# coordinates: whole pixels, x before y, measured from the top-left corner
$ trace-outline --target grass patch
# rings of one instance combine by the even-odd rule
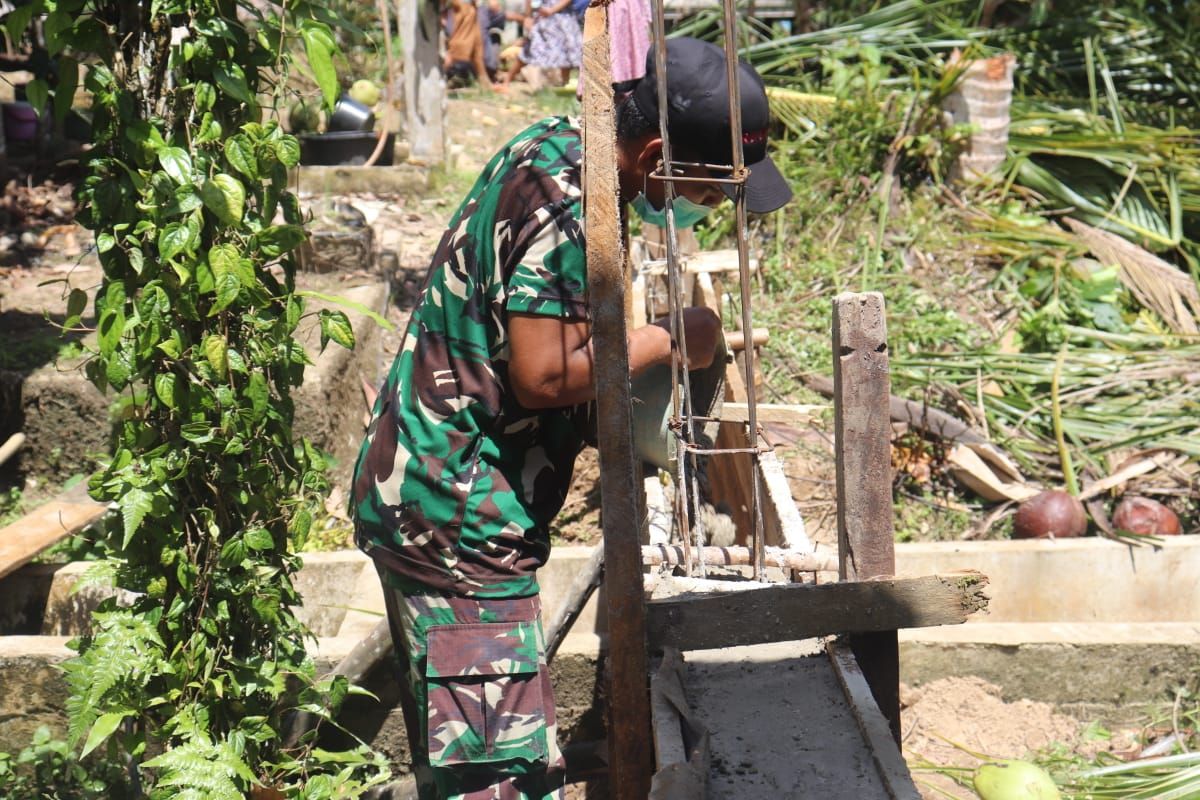
[[[989,274],[980,275],[964,241],[966,231],[956,211],[939,203],[936,190],[923,190],[901,198],[891,213],[879,264],[869,275],[864,270],[873,252],[877,218],[868,188],[823,179],[816,165],[792,180],[797,196],[777,217],[758,220],[751,226],[756,248],[761,254],[762,271],[751,292],[755,325],[768,327],[772,333],[763,353],[764,377],[773,399],[784,402],[810,402],[799,378],[806,373],[832,373],[831,333],[833,297],[845,291],[881,291],[885,298],[889,339],[893,355],[977,347],[991,333],[978,321],[984,312],[969,298],[976,286],[991,279]],[[706,236],[728,246],[730,240],[712,235],[726,222],[718,218]],[[732,313],[738,314],[735,296]]]
[[[972,527],[972,515],[970,509],[953,507],[954,495],[949,493],[936,493],[930,488],[919,494],[907,491],[899,493],[894,504],[894,529],[896,542],[923,541],[957,541]]]

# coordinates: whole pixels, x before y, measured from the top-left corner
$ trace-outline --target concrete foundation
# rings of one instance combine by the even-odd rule
[[[42,724],[61,735],[66,731],[66,684],[57,666],[74,654],[67,647],[70,638],[86,628],[91,611],[106,593],[93,589],[73,592],[88,563],[60,565],[28,565],[0,583],[0,751],[15,751],[27,744],[33,731]],[[382,594],[374,565],[358,551],[307,554],[295,584],[305,602],[297,614],[318,638],[311,651],[319,671],[331,670],[384,616]],[[601,706],[597,703],[602,635],[597,630],[596,596],[560,649],[552,669],[558,708],[559,737],[562,742],[595,740],[604,736]],[[343,720],[349,728],[401,764],[407,761],[408,749],[394,685],[393,665],[389,660],[366,677],[363,685],[381,699],[379,704],[368,698],[352,698],[344,710]],[[543,574],[543,600],[546,619],[553,615],[574,572],[587,558],[588,548],[563,548]]]
[[[1098,538],[988,542],[897,544],[897,570],[903,576],[975,568],[989,576],[989,610],[961,627],[900,631],[901,679],[914,686],[947,676],[978,676],[1001,687],[1006,700],[1025,698],[1053,703],[1084,719],[1099,719],[1113,724],[1135,718],[1149,705],[1172,699],[1175,688],[1194,681],[1200,665],[1200,542],[1200,536],[1167,537],[1160,546],[1133,547]]]
[[[429,187],[429,168],[411,164],[399,164],[394,166],[325,166],[307,165],[292,173],[292,181],[289,187],[304,194],[340,195],[358,193],[389,194],[423,194]]]
[[[1000,686],[1007,697],[1053,702],[1085,718],[1114,721],[1128,718],[1146,705],[1170,697],[1173,688],[1193,678],[1200,661],[1200,624],[1194,575],[1200,574],[1200,538],[1182,537],[1157,548],[1129,548],[1107,540],[897,545],[899,573],[911,575],[975,568],[990,576],[991,612],[962,626],[900,632],[902,680],[915,686],[946,676],[976,675]],[[0,635],[0,750],[21,747],[38,723],[64,730],[65,687],[54,665],[69,657],[66,634],[77,631],[98,597],[69,591],[84,567],[33,565],[0,582],[0,634],[54,633],[58,635]],[[324,668],[336,664],[383,616],[382,596],[372,563],[356,551],[307,555],[297,582],[305,601],[301,616],[319,637],[313,655]],[[605,638],[602,597],[594,595],[560,650],[553,669],[559,709],[560,737],[564,742],[594,739],[603,735],[599,677]],[[402,763],[406,754],[402,722],[395,707],[389,664],[364,681],[384,701],[381,705],[358,697],[346,712],[355,729]],[[546,619],[554,613],[572,577],[587,559],[588,547],[559,547],[540,575]]]

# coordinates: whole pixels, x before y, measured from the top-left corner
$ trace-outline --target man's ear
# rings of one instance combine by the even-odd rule
[[[662,159],[663,153],[662,140],[659,136],[654,136],[646,141],[643,145],[637,159],[637,167],[647,176],[655,170]]]

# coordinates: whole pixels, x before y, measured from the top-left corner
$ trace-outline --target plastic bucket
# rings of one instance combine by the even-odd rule
[[[669,427],[672,410],[671,368],[667,365],[659,365],[648,370],[631,382],[633,435],[634,452],[638,459],[664,470],[673,471],[677,451],[677,439]],[[693,417],[718,417],[723,396],[727,353],[722,336],[710,367],[689,372],[689,384],[694,408]],[[697,423],[695,431],[697,440],[711,446],[716,439],[717,422]]]

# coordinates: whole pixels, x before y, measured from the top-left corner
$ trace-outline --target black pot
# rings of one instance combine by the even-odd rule
[[[301,163],[307,165],[352,166],[364,164],[374,151],[379,135],[373,132],[338,131],[318,134],[301,134],[299,138],[301,143]],[[388,133],[381,153],[374,165],[379,166],[392,166],[395,140],[394,134]]]

